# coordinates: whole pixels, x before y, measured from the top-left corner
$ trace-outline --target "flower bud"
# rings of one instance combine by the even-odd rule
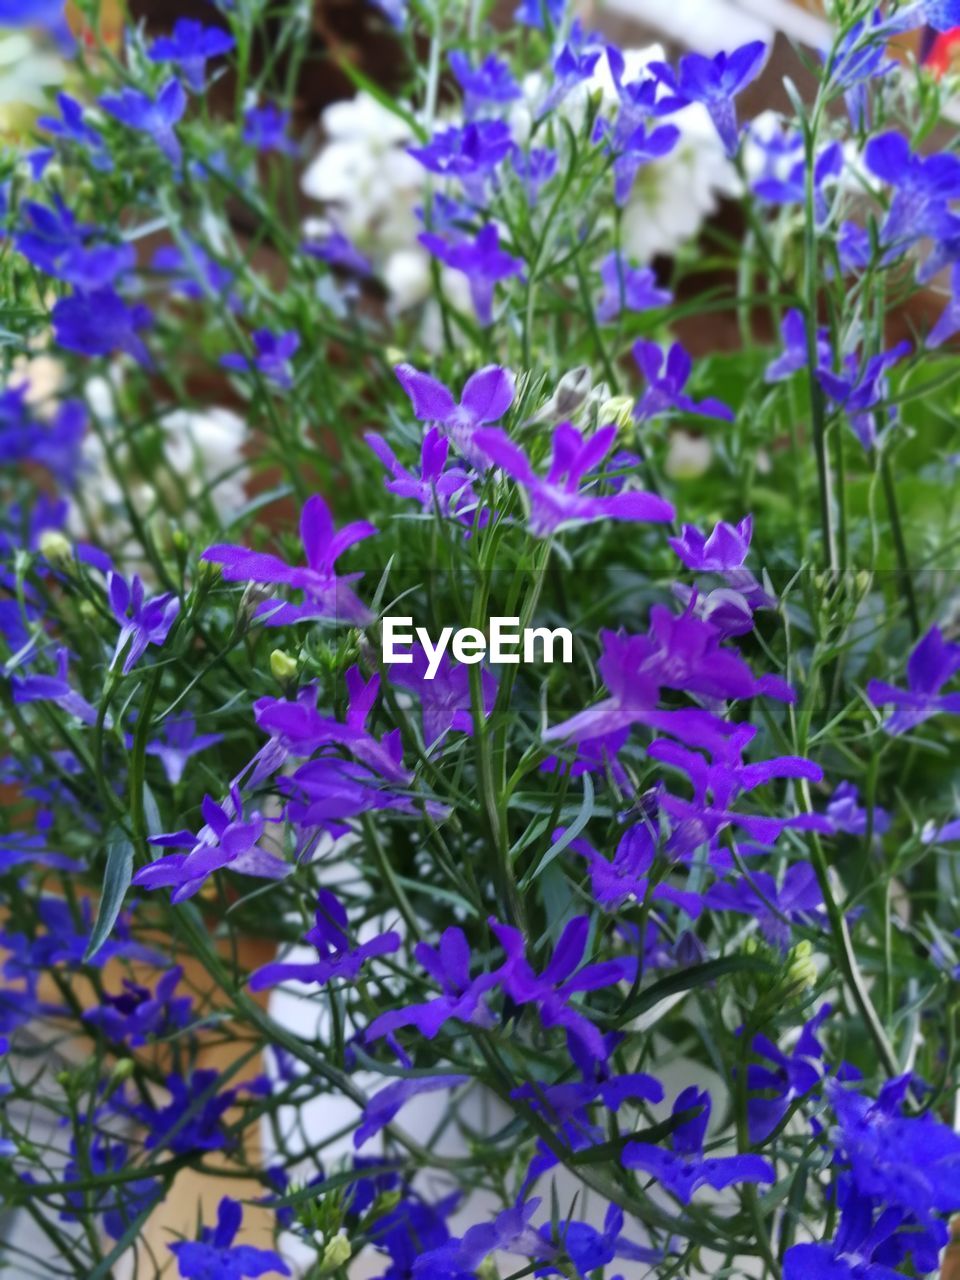
[[[787,957],[786,980],[791,988],[802,990],[815,984],[817,977],[817,971],[813,957],[814,953],[812,943],[808,940],[801,940],[791,950]]]
[[[548,422],[558,422],[572,416],[583,404],[590,392],[592,384],[592,375],[589,366],[577,366],[563,375],[550,398],[536,413],[530,421],[531,423]]]
[[[280,649],[276,649],[271,652],[269,661],[272,675],[280,684],[287,684],[296,677],[298,669],[298,661]]]
[[[600,405],[598,421],[604,425],[613,424],[624,430],[632,421],[634,402],[632,397],[625,395],[617,395],[609,398]]]
[[[391,346],[386,346],[384,353],[386,361],[392,366],[406,362],[407,357],[406,353],[397,347]]]
[[[48,529],[41,534],[39,541],[39,549],[44,558],[56,567],[65,568],[72,563],[73,555],[72,543],[61,531]]]
[[[348,1238],[341,1233],[332,1238],[327,1244],[319,1264],[318,1274],[322,1276],[331,1274],[344,1265],[352,1257],[352,1248]]]

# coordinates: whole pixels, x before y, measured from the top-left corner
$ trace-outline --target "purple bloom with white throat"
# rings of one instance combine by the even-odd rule
[[[605,519],[647,522],[670,522],[674,517],[674,510],[670,503],[654,494],[631,490],[605,496],[580,491],[584,477],[601,463],[615,443],[617,428],[613,425],[603,428],[587,439],[568,422],[557,427],[554,433],[551,468],[545,478],[534,473],[526,454],[499,429],[481,428],[473,435],[473,444],[496,466],[514,478],[529,493],[530,507],[529,529],[536,537],[548,537],[569,522],[581,523]]]
[[[941,694],[940,689],[960,668],[960,646],[947,641],[938,627],[933,626],[917,644],[907,662],[907,690],[872,678],[867,686],[867,697],[877,706],[892,704],[895,709],[882,725],[887,733],[896,736],[915,728],[930,718],[943,713],[960,714],[960,693]]]
[[[524,262],[500,247],[499,233],[495,224],[490,223],[481,228],[473,240],[448,241],[433,233],[421,233],[418,238],[425,248],[446,265],[466,276],[478,321],[485,327],[492,323],[492,312],[495,286],[502,281],[523,274]]]
[[[128,674],[140,659],[150,644],[160,647],[164,644],[180,610],[180,601],[174,594],[168,593],[146,599],[142,580],[135,574],[129,583],[119,573],[109,572],[107,584],[110,606],[121,627],[111,664],[112,669],[126,649],[122,670],[123,675]]]
[[[304,940],[317,949],[317,961],[294,963],[271,963],[256,970],[249,979],[250,990],[258,991],[292,980],[313,984],[324,984],[334,979],[355,981],[368,960],[397,951],[401,944],[400,935],[394,931],[385,932],[367,942],[356,945],[351,942],[348,918],[343,904],[330,891],[322,889],[318,891],[314,925],[304,936]]]
[[[104,94],[99,100],[101,106],[111,115],[130,129],[149,137],[172,164],[179,165],[182,152],[174,127],[183,116],[187,105],[187,96],[180,81],[172,77],[159,90],[156,99],[136,89],[127,87],[117,94]]]
[[[615,321],[624,309],[631,312],[639,312],[667,305],[674,299],[670,291],[657,287],[655,272],[649,267],[634,268],[618,253],[611,251],[600,264],[600,275],[604,290],[596,309],[596,318],[603,323]]]
[[[868,142],[865,151],[865,160],[869,171],[891,186],[894,192],[888,212],[880,230],[880,241],[891,257],[902,252],[921,237],[936,235],[949,201],[960,196],[960,158],[950,153],[918,155],[912,151],[908,139],[901,134],[891,131],[875,137]]]
[[[277,1252],[243,1244],[233,1244],[241,1225],[243,1210],[239,1202],[224,1195],[218,1207],[216,1228],[202,1227],[200,1241],[179,1241],[166,1246],[176,1257],[180,1277],[187,1280],[244,1280],[274,1273],[289,1277],[292,1272]]]
[[[210,59],[224,55],[234,48],[235,40],[229,32],[221,28],[208,26],[194,20],[183,18],[175,22],[171,35],[156,38],[148,51],[149,60],[156,63],[173,63],[179,67],[187,84],[194,92],[201,93],[205,88],[206,64]]]
[[[474,438],[478,428],[498,421],[510,410],[515,394],[515,381],[513,373],[497,365],[489,365],[472,374],[465,384],[458,403],[444,384],[408,364],[395,366],[395,374],[411,402],[415,415],[419,420],[435,424],[450,439],[461,455],[482,471],[489,464],[486,455],[476,446]]]
[[[693,369],[691,357],[679,343],[674,343],[666,355],[656,343],[641,339],[634,344],[632,351],[635,360],[647,383],[647,388],[635,407],[634,416],[637,421],[646,421],[666,413],[679,412],[733,422],[733,409],[712,397],[696,402],[684,391]]]
[[[128,303],[111,289],[102,289],[92,293],[79,293],[59,299],[54,305],[51,315],[55,342],[65,349],[89,357],[106,357],[121,351],[131,356],[141,364],[148,367],[152,365],[151,357],[139,333],[153,324],[152,312],[145,305]]]
[[[363,574],[338,576],[334,568],[336,560],[356,543],[378,533],[369,522],[353,522],[336,532],[327,503],[317,494],[305,502],[301,517],[300,531],[307,562],[304,567],[294,567],[274,555],[231,545],[217,544],[207,549],[201,558],[221,565],[225,581],[286,585],[304,592],[304,602],[297,605],[271,600],[261,602],[254,613],[269,625],[285,625],[300,621],[327,618],[364,626],[373,617],[349,586]]]
[[[681,1121],[670,1134],[670,1148],[639,1142],[629,1142],[623,1150],[622,1162],[626,1168],[639,1170],[658,1180],[662,1186],[684,1204],[688,1204],[699,1187],[706,1185],[718,1190],[740,1183],[771,1183],[775,1181],[775,1171],[768,1161],[757,1155],[747,1154],[719,1157],[704,1156],[704,1144],[712,1106],[709,1094],[692,1086],[680,1092],[673,1106],[673,1116],[678,1117],[689,1111],[697,1112],[692,1117]]]
[[[657,104],[661,112],[667,109],[679,109],[693,102],[700,102],[706,107],[729,156],[735,156],[739,145],[739,130],[734,102],[735,96],[744,89],[759,75],[766,48],[763,42],[755,41],[744,45],[730,53],[720,52],[712,58],[696,53],[687,54],[681,60],[676,73],[664,63],[652,63],[650,69],[672,96]]]
[[[194,896],[214,872],[225,869],[256,878],[283,879],[291,869],[285,861],[263,849],[259,843],[265,831],[265,819],[257,811],[244,820],[240,794],[234,789],[222,806],[206,795],[200,807],[205,824],[196,835],[187,830],[151,837],[148,842],[159,847],[189,847],[189,853],[164,855],[134,873],[132,883],[150,890],[165,887],[172,888],[171,901],[175,903]]]
[[[258,371],[264,378],[283,389],[288,389],[294,384],[290,362],[300,346],[300,336],[294,331],[277,334],[265,329],[258,329],[252,334],[255,353],[252,357],[241,353],[230,353],[220,357],[220,366],[230,370],[240,372]]]

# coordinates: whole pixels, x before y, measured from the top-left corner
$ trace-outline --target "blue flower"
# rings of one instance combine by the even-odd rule
[[[258,371],[267,379],[279,387],[287,389],[292,386],[293,380],[290,362],[300,346],[300,337],[294,330],[278,334],[266,329],[258,329],[252,335],[256,354],[252,358],[242,353],[231,353],[220,357],[221,367],[240,372]]]
[[[947,642],[937,626],[931,628],[915,647],[907,662],[907,691],[875,679],[867,684],[867,696],[876,705],[893,704],[896,708],[883,724],[886,732],[896,736],[916,727],[931,717],[943,713],[960,714],[960,693],[940,694],[940,689],[960,668],[960,645]]]
[[[880,232],[881,243],[891,258],[902,252],[921,237],[936,235],[942,224],[948,200],[960,196],[960,158],[948,152],[922,156],[914,154],[907,139],[901,134],[891,131],[870,139],[865,150],[865,161],[870,171],[894,188],[894,194]]]
[[[136,1219],[162,1198],[162,1187],[158,1179],[145,1178],[118,1180],[114,1186],[105,1181],[91,1191],[64,1191],[64,1201],[70,1207],[59,1215],[62,1221],[85,1222],[91,1211],[102,1214],[104,1230],[113,1240],[119,1240]],[[130,1164],[127,1146],[121,1142],[114,1142],[100,1134],[95,1134],[84,1152],[83,1159],[78,1158],[75,1142],[71,1142],[71,1156],[63,1170],[63,1180],[69,1184],[94,1176],[104,1179],[109,1175],[127,1170]]]
[[[182,85],[176,78],[170,78],[160,89],[156,98],[133,88],[126,87],[118,94],[103,94],[98,101],[111,115],[132,130],[149,136],[171,163],[178,166],[181,158],[181,150],[174,127],[184,114],[187,104],[187,97]]]
[[[711,397],[697,403],[684,390],[692,372],[692,359],[679,343],[674,343],[666,355],[656,343],[640,339],[633,345],[632,354],[647,382],[647,389],[635,406],[634,417],[639,421],[645,421],[673,410],[732,422],[734,416],[732,408]]]
[[[522,274],[524,265],[523,261],[500,248],[498,228],[495,224],[489,223],[482,227],[474,239],[449,242],[432,233],[421,233],[418,239],[431,253],[451,268],[464,274],[467,278],[477,318],[485,328],[493,322],[492,309],[495,285],[508,278]]]
[[[711,59],[695,52],[682,57],[677,73],[662,62],[651,63],[650,69],[673,96],[658,103],[660,111],[679,109],[693,102],[702,103],[706,108],[729,155],[735,155],[739,145],[739,131],[733,98],[751,83],[759,73],[766,48],[763,42],[757,41],[743,45],[729,54],[720,52]]]
[[[0,27],[15,27],[33,26],[45,29],[58,39],[66,50],[74,45],[65,14],[66,0],[0,0]]]
[[[129,673],[150,644],[158,646],[163,645],[180,611],[180,601],[174,594],[167,593],[146,599],[141,579],[135,574],[129,584],[119,573],[110,572],[107,584],[110,605],[115,617],[121,625],[110,669],[115,666],[122,653],[126,650],[122,671],[124,675]]]
[[[164,737],[159,740],[153,740],[146,746],[147,753],[159,758],[171,787],[181,782],[187,762],[196,754],[223,740],[223,734],[217,733],[197,735],[194,716],[187,711],[164,721]]]
[[[123,990],[114,996],[104,991],[98,1007],[84,1011],[83,1017],[85,1021],[100,1028],[105,1036],[119,1044],[127,1043],[133,1047],[143,1046],[150,1038],[169,1034],[188,1025],[192,1015],[192,998],[188,995],[174,995],[184,971],[178,966],[171,969],[159,979],[153,992],[127,978],[123,979]]]
[[[683,1204],[688,1204],[698,1188],[706,1184],[717,1190],[739,1183],[773,1183],[776,1175],[770,1163],[758,1155],[746,1154],[710,1158],[704,1155],[704,1142],[711,1112],[711,1100],[708,1093],[692,1085],[678,1095],[672,1110],[673,1117],[680,1117],[691,1110],[697,1113],[680,1121],[672,1131],[669,1148],[638,1142],[629,1142],[623,1149],[622,1162],[626,1168],[639,1170],[655,1178]]]
[[[461,181],[469,198],[478,204],[484,202],[487,181],[497,167],[515,149],[509,125],[499,120],[468,121],[464,126],[450,126],[437,132],[427,145],[409,147],[408,152],[430,172],[443,176],[454,176]]]
[[[604,290],[596,308],[596,318],[603,323],[609,323],[617,318],[623,309],[634,312],[639,312],[667,305],[674,299],[670,291],[658,287],[653,269],[648,267],[634,268],[616,251],[612,251],[602,260],[599,270]]]
[[[878,437],[878,423],[885,415],[887,426],[897,419],[896,406],[890,406],[885,413],[882,407],[889,393],[887,371],[912,351],[909,341],[902,341],[890,350],[869,358],[861,369],[858,354],[852,353],[846,358],[844,372],[841,376],[823,368],[819,369],[817,376],[822,387],[831,401],[843,411],[864,449],[871,449],[876,445]]]
[[[444,383],[406,363],[395,366],[394,372],[410,400],[416,417],[422,421],[435,423],[466,459],[481,470],[487,466],[487,457],[474,443],[475,434],[480,427],[498,421],[506,414],[513,402],[515,394],[515,379],[513,373],[497,365],[485,366],[470,376],[464,386],[459,404]]]
[[[785,1053],[765,1035],[757,1034],[752,1043],[752,1051],[762,1062],[748,1065],[747,1082],[750,1094],[747,1105],[748,1135],[752,1145],[766,1142],[788,1114],[793,1103],[810,1098],[820,1089],[826,1074],[823,1049],[817,1038],[818,1031],[831,1012],[831,1007],[826,1004],[804,1026],[791,1054]]]
[[[785,312],[781,324],[782,354],[767,366],[764,376],[767,383],[774,383],[782,381],[808,365],[808,352],[806,322],[803,313],[792,307]],[[832,357],[832,349],[827,328],[818,328],[816,339],[817,363],[818,369],[828,367]]]
[[[555,28],[561,24],[566,8],[566,0],[522,0],[514,14],[515,20],[522,24],[543,30],[548,23]]]
[[[262,152],[276,151],[280,153],[295,154],[298,150],[296,142],[286,136],[290,121],[290,114],[271,103],[267,103],[260,107],[251,107],[245,112],[242,135],[244,142]]]
[[[207,60],[229,53],[234,48],[235,40],[230,33],[218,27],[209,27],[190,19],[179,19],[175,24],[171,35],[156,38],[147,53],[150,60],[157,63],[170,62],[178,65],[189,87],[199,94],[204,89]]]
[[[454,50],[449,54],[449,63],[455,77],[465,94],[466,109],[469,115],[475,114],[483,102],[506,103],[521,97],[521,90],[513,76],[507,63],[490,54],[475,68],[468,55],[464,51]]]
[[[354,1146],[357,1150],[389,1124],[410,1099],[425,1093],[454,1089],[469,1082],[470,1076],[442,1074],[440,1075],[415,1076],[397,1080],[380,1090],[367,1101],[361,1121],[353,1135]]]
[[[104,173],[113,170],[113,162],[106,150],[103,137],[95,128],[84,121],[84,106],[65,92],[57,94],[57,101],[61,114],[60,118],[45,116],[38,117],[37,125],[66,142],[76,144],[88,153],[94,168]]]
[[[151,326],[153,321],[151,310],[142,304],[128,305],[113,289],[103,289],[90,293],[80,293],[58,300],[51,313],[55,341],[64,349],[89,357],[109,356],[118,351],[125,352],[147,367],[152,363],[148,350],[139,335],[140,331]]]
[[[29,261],[47,274],[71,284],[80,291],[94,292],[111,288],[118,276],[130,270],[135,262],[135,252],[131,244],[114,244],[98,239],[99,234],[96,228],[80,224],[58,196],[52,209],[30,200],[21,205],[23,229],[15,236],[15,247]]]
[[[233,1243],[241,1224],[243,1211],[239,1202],[225,1196],[221,1199],[218,1209],[216,1228],[203,1227],[199,1242],[180,1241],[167,1246],[176,1257],[180,1276],[187,1280],[243,1280],[273,1272],[290,1277],[291,1271],[281,1257],[274,1251]]]

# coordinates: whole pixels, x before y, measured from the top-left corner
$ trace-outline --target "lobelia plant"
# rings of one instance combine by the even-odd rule
[[[221,1277],[274,1275],[393,1280],[626,1280],[693,1276],[873,1280],[935,1273],[960,1199],[958,1100],[960,599],[957,594],[956,290],[938,284],[960,268],[960,164],[938,122],[948,84],[889,48],[905,31],[960,26],[960,3],[835,4],[806,98],[786,80],[790,112],[750,121],[735,98],[763,72],[761,44],[706,57],[616,48],[556,0],[526,0],[502,31],[478,2],[391,0],[371,16],[395,43],[403,85],[387,93],[331,49],[359,94],[328,109],[318,156],[295,119],[309,5],[222,0],[153,39],[129,22],[121,49],[106,41],[98,0],[81,0],[73,37],[61,3],[0,4],[0,18],[72,59],[69,86],[2,157],[0,635],[4,805],[0,852],[0,1194],[40,1235],[29,1257],[14,1231],[0,1248],[8,1275]],[[401,614],[430,634],[472,628],[478,658],[494,617],[543,642],[537,661],[488,663],[425,648],[385,661],[383,620]],[[183,1170],[210,1183],[210,1199],[162,1232]],[[739,204],[742,237],[699,222],[721,191]],[[559,627],[574,633],[572,661],[549,660]]]

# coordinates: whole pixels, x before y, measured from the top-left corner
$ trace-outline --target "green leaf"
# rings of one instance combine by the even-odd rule
[[[671,975],[653,984],[622,1009],[618,1020],[621,1024],[653,1008],[661,1001],[679,993],[705,986],[721,977],[734,973],[748,972],[770,974],[778,972],[774,966],[764,959],[755,956],[737,955],[699,964]]]
[[[131,882],[133,871],[133,846],[125,832],[115,827],[107,837],[107,858],[97,919],[88,945],[83,958],[83,962],[89,962],[98,952],[110,934],[120,912],[126,892]]]
[[[524,876],[519,887],[523,892],[569,844],[578,837],[589,821],[594,811],[594,789],[590,773],[584,773],[583,778],[584,790],[583,803],[576,819],[550,847],[536,866]]]

